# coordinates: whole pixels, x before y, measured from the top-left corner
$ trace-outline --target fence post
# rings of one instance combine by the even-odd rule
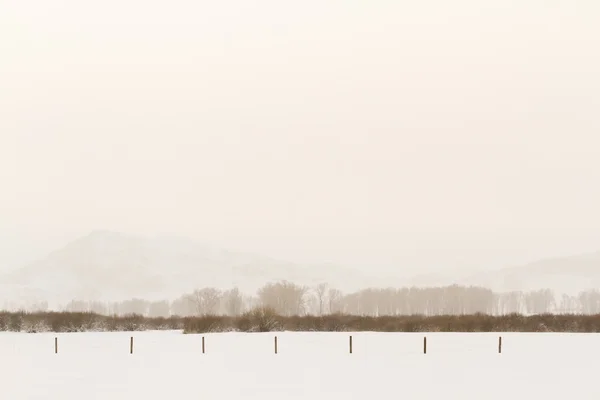
[[[424,337],[423,351],[425,355],[426,353],[427,355],[427,337]]]
[[[498,353],[501,354],[502,352],[502,338],[500,335],[499,340],[498,349]]]
[[[202,340],[202,352],[204,355],[205,351],[205,338],[203,335]]]
[[[131,337],[130,338],[130,354],[133,354],[134,344],[134,340],[133,336]]]
[[[55,354],[59,353],[58,352],[58,339],[56,336],[54,342],[54,346]]]
[[[353,352],[353,340],[352,335],[350,335],[349,340],[349,353],[352,354]]]
[[[277,336],[275,336],[274,339],[274,350],[275,354],[278,354],[278,343]]]

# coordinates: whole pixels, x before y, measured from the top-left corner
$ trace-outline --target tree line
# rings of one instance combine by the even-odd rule
[[[369,288],[351,293],[345,293],[324,283],[309,287],[286,281],[267,283],[253,295],[244,294],[237,288],[222,290],[210,287],[200,288],[173,300],[151,301],[137,298],[116,302],[73,300],[57,311],[92,313],[117,316],[136,315],[153,318],[186,317],[216,315],[236,317],[258,308],[268,308],[281,317],[302,316],[317,316],[337,314],[372,317],[412,315],[429,316],[483,314],[497,316],[516,314],[531,315],[550,314],[600,314],[600,290],[592,289],[573,295],[557,296],[549,289],[524,292],[518,291],[498,293],[483,287],[453,285],[442,287]],[[42,302],[30,305],[27,309],[4,308],[9,311],[48,312],[48,303]]]

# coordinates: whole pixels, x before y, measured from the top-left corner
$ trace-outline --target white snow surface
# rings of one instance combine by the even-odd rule
[[[600,334],[522,334],[363,333],[291,333],[287,332],[252,334],[230,333],[205,335],[206,355],[201,352],[201,335],[184,335],[179,332],[165,332],[36,334],[0,333],[0,348],[2,371],[1,398],[15,400],[55,399],[59,400],[128,399],[160,400],[165,399],[312,399],[470,399],[600,399],[600,387],[596,384],[597,356],[600,352]],[[503,335],[503,353],[498,355],[498,338]],[[428,354],[423,354],[423,338],[428,337]],[[134,336],[134,354],[129,354],[129,339]],[[349,354],[349,335],[353,335],[353,354]],[[278,354],[274,354],[274,336],[278,336]],[[54,354],[54,337],[58,337],[58,354]]]

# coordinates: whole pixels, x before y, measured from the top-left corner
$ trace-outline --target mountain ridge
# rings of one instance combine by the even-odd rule
[[[95,230],[51,252],[45,257],[2,276],[4,287],[36,289],[40,294],[64,302],[77,298],[93,300],[116,300],[137,297],[149,299],[174,298],[200,287],[214,287],[224,289],[235,287],[252,294],[261,286],[269,282],[280,280],[288,280],[299,284],[314,285],[320,282],[327,282],[345,290],[357,289],[370,281],[375,284],[375,280],[355,270],[330,265],[304,266],[254,254],[210,247],[185,238],[170,236],[142,236],[102,230]]]
[[[472,269],[448,271],[444,273],[424,273],[406,277],[369,274],[334,265],[301,265],[260,255],[212,247],[184,237],[172,236],[143,236],[105,230],[94,230],[47,254],[48,255],[0,277],[0,302],[47,301],[52,304],[64,304],[74,299],[89,300],[118,301],[136,297],[151,300],[173,299],[200,287],[215,287],[221,289],[236,287],[248,294],[254,294],[258,288],[269,282],[286,280],[303,285],[312,286],[324,282],[343,291],[353,291],[371,287],[417,287],[453,285],[482,286],[498,292],[550,289],[557,293],[576,294],[581,291],[600,287],[600,251],[570,256],[544,258],[527,264],[488,271],[479,271]]]

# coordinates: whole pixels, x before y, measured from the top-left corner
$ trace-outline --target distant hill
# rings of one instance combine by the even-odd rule
[[[558,293],[575,294],[580,291],[600,287],[600,252],[583,255],[542,260],[531,264],[492,271],[479,272],[451,270],[443,274],[421,274],[408,279],[397,276],[372,276],[354,270],[331,265],[304,266],[252,254],[211,248],[185,238],[169,237],[144,237],[104,231],[94,231],[35,262],[0,277],[0,305],[19,305],[47,301],[52,305],[60,305],[74,299],[116,301],[137,297],[149,300],[172,299],[197,288],[208,287],[227,289],[237,286],[245,293],[254,294],[258,288],[268,282],[283,280],[310,286],[325,282],[343,291],[353,291],[369,287],[442,286],[454,284],[484,286],[496,291],[551,289]]]
[[[575,294],[581,291],[600,287],[600,252],[573,256],[553,258],[542,260],[521,266],[506,268],[494,271],[475,273],[457,281],[458,283],[484,286],[497,291],[511,291],[515,290],[525,291],[549,288],[557,293]]]
[[[43,299],[66,302],[76,298],[90,300],[98,299],[117,300],[138,297],[146,299],[157,299],[174,298],[194,289],[207,286],[227,289],[237,286],[243,291],[253,293],[267,282],[285,279],[299,284],[314,285],[323,281],[333,284],[344,290],[352,290],[377,282],[355,271],[334,266],[302,266],[257,255],[211,248],[183,238],[165,237],[144,237],[104,231],[95,231],[68,244],[44,258],[0,278],[0,292],[4,301],[23,301],[27,299]]]

